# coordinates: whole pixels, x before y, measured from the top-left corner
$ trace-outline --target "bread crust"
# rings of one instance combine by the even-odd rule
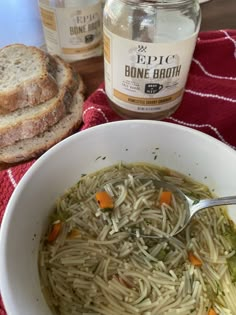
[[[50,106],[42,109],[44,110],[35,116],[37,117],[33,116],[24,118],[23,114],[22,119],[13,125],[8,125],[4,127],[1,127],[1,118],[0,121],[0,148],[2,147],[11,145],[20,140],[24,139],[31,138],[45,131],[50,127],[55,124],[61,119],[68,113],[68,109],[72,101],[74,93],[78,88],[80,93],[84,93],[84,85],[82,80],[80,76],[74,74],[69,64],[65,63],[59,56],[55,56],[56,63],[60,62],[66,70],[67,76],[66,82],[59,92],[57,97],[54,97],[54,103]]]
[[[43,133],[36,136],[34,138],[22,140],[10,146],[0,149],[0,163],[8,163],[8,164],[21,162],[36,158],[41,155],[53,146],[78,130],[82,122],[82,109],[84,97],[80,91],[80,89],[78,89],[74,96],[73,101],[74,105],[71,104],[69,112],[64,118]],[[70,122],[65,123],[66,120]]]
[[[13,44],[5,47],[0,50],[0,54],[3,53],[5,48],[6,53],[8,48],[21,49],[22,47],[31,51],[32,55],[36,55],[39,60],[41,64],[41,72],[38,76],[33,79],[31,79],[20,81],[20,77],[18,83],[16,87],[9,91],[0,91],[0,114],[5,114],[16,110],[22,108],[30,106],[34,106],[46,101],[53,97],[58,93],[58,89],[57,84],[55,78],[56,68],[56,64],[53,58],[48,54],[41,50],[36,47],[30,46],[26,46],[22,44]],[[1,71],[8,71],[7,66],[6,68],[2,67]]]

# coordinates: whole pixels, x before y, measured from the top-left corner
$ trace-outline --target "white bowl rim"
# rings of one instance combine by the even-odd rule
[[[100,129],[106,129],[118,125],[125,125],[136,124],[140,125],[145,124],[168,125],[171,127],[184,130],[193,134],[195,134],[199,137],[207,138],[211,141],[219,144],[225,148],[223,149],[230,151],[234,153],[236,152],[231,146],[199,130],[194,129],[189,127],[170,122],[150,120],[144,120],[129,120],[115,121],[102,124],[91,127],[80,131],[72,135],[61,141],[55,145],[46,152],[35,161],[26,172],[21,179],[19,183],[14,190],[12,194],[6,207],[4,215],[2,221],[0,232],[0,245],[1,243],[1,235],[6,225],[11,212],[13,211],[12,204],[12,199],[14,199],[19,192],[18,191],[22,188],[38,167],[44,163],[53,153],[59,150],[64,144],[68,142],[73,141],[74,138],[81,137],[81,135],[86,134],[93,133]],[[0,251],[1,253],[1,246]]]
[[[8,228],[12,215],[14,211],[14,206],[29,179],[41,165],[45,163],[48,158],[56,152],[60,150],[62,146],[66,143],[73,141],[74,138],[80,137],[86,134],[92,134],[99,130],[104,129],[108,129],[118,125],[122,128],[123,125],[149,125],[147,124],[156,125],[169,125],[170,128],[181,129],[192,134],[196,134],[198,136],[216,143],[221,145],[226,150],[234,154],[236,154],[235,150],[231,147],[225,143],[201,131],[185,126],[176,124],[171,122],[148,120],[125,120],[119,121],[110,122],[95,126],[82,130],[63,140],[51,148],[40,157],[34,162],[23,176],[19,183],[13,192],[6,207],[1,226],[0,231],[0,271],[1,277],[3,281],[0,281],[0,290],[4,304],[4,300],[7,308],[8,303],[12,303],[12,298],[13,298],[9,292],[10,287],[7,283],[7,262],[5,259],[4,254],[7,248],[7,244],[5,242],[6,236],[8,232]]]

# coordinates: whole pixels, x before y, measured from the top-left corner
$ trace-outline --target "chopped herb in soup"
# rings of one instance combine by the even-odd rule
[[[162,235],[163,232],[168,234],[183,224],[183,206],[173,193],[160,188],[157,190],[152,184],[141,180],[148,178],[167,181],[176,185],[186,194],[197,200],[213,197],[208,187],[194,181],[174,171],[143,163],[127,164],[122,163],[85,176],[73,187],[57,200],[46,234],[42,237],[39,256],[39,269],[43,293],[54,314],[61,315],[89,314],[120,315],[134,314],[139,315],[207,315],[236,314],[236,234],[234,226],[223,207],[209,208],[196,215],[187,228],[174,238],[159,238],[143,237],[143,235]]]

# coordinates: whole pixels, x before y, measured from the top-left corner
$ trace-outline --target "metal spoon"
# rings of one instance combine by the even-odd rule
[[[185,221],[182,227],[175,232],[168,235],[167,233],[163,232],[163,235],[159,236],[160,235],[145,235],[140,233],[139,237],[150,238],[165,238],[172,237],[177,235],[185,229],[190,222],[194,215],[201,210],[211,207],[225,205],[229,205],[236,204],[236,196],[232,196],[210,199],[194,200],[190,198],[186,195],[178,188],[174,185],[166,182],[154,179],[148,178],[150,179],[139,179],[144,184],[151,181],[155,186],[155,187],[167,189],[167,190],[172,192],[174,195],[179,197],[182,201],[184,205],[184,209],[186,209],[186,216]],[[136,233],[130,233],[133,235]]]

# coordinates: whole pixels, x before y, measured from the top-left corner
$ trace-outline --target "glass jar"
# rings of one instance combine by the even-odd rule
[[[39,0],[39,4],[46,44],[48,52],[52,54],[56,54],[60,56],[65,60],[69,62],[90,58],[95,56],[102,55],[102,24],[103,12],[101,0]]]
[[[105,89],[112,108],[123,118],[133,119],[163,119],[175,112],[181,102],[200,26],[201,14],[198,0],[156,0],[152,1],[132,0],[107,0],[104,10],[103,22],[104,46]]]

